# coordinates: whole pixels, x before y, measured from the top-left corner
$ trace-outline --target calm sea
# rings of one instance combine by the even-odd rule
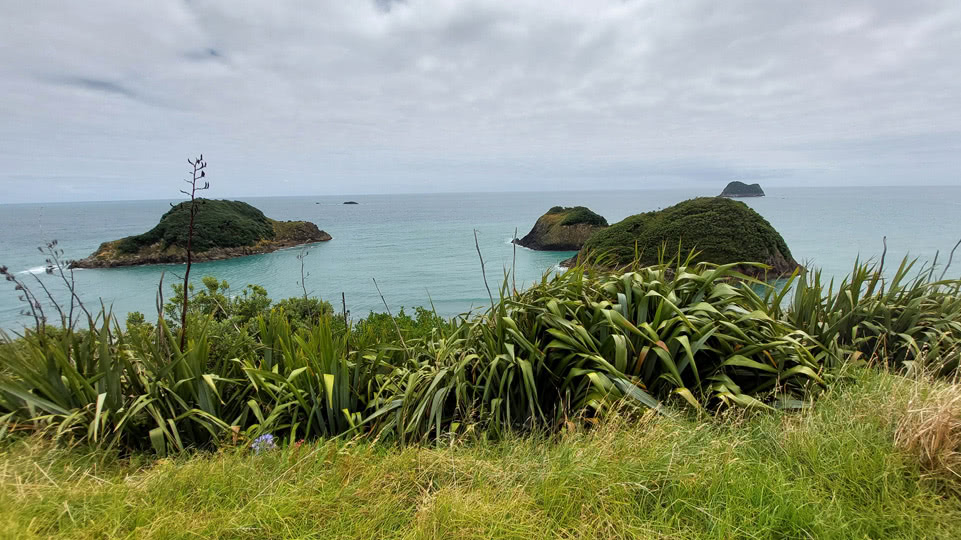
[[[245,199],[274,219],[311,220],[334,237],[332,241],[312,246],[305,260],[309,293],[329,300],[339,309],[342,291],[354,316],[384,309],[371,278],[375,278],[392,309],[433,304],[441,314],[453,315],[488,304],[473,237],[476,229],[494,294],[514,256],[510,240],[514,232],[524,235],[540,215],[554,205],[585,205],[605,216],[612,223],[632,214],[662,208],[692,197],[717,194],[715,190],[665,190],[401,195],[261,198]],[[880,256],[883,236],[887,236],[889,262],[909,254],[929,261],[939,249],[941,262],[961,235],[961,187],[892,187],[884,188],[808,188],[770,189],[766,198],[744,200],[780,230],[797,260],[820,268],[833,277],[848,273],[856,257]],[[81,258],[93,252],[101,242],[143,232],[154,226],[172,201],[133,201],[0,205],[0,261],[31,284],[33,273],[53,286],[53,280],[42,273],[43,259],[36,246],[57,238],[67,258]],[[183,265],[76,271],[78,290],[86,303],[98,307],[101,300],[121,316],[134,309],[153,315],[157,285],[162,271],[168,284],[182,274]],[[276,299],[301,294],[299,248],[264,255],[197,264],[191,274],[197,278],[208,275],[227,280],[237,292],[246,284],[260,284]],[[516,257],[517,281],[529,284],[572,254],[564,252],[535,252],[518,247]],[[28,323],[13,288],[0,281],[0,328],[16,329]],[[961,275],[961,259],[951,273]],[[359,205],[342,205],[345,200],[356,200]]]

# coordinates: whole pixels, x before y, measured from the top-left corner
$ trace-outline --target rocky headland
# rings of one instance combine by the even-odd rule
[[[578,251],[592,234],[607,227],[608,223],[606,219],[583,206],[571,207],[563,207],[557,206],[552,208],[538,219],[529,233],[522,238],[513,240],[516,244],[533,250],[552,251]]]

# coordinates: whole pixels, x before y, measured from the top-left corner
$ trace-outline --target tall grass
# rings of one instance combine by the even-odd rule
[[[611,415],[593,429],[572,429],[547,440],[536,434],[460,444],[390,448],[363,440],[329,440],[288,445],[255,455],[236,449],[156,460],[140,454],[121,459],[107,453],[55,445],[36,436],[0,443],[0,536],[15,538],[304,538],[512,539],[737,538],[961,538],[961,499],[944,494],[912,455],[899,449],[894,435],[919,394],[940,395],[944,383],[917,382],[882,371],[855,369],[857,384],[837,384],[819,398],[817,406],[792,414],[726,412],[719,421],[697,420],[686,415]]]

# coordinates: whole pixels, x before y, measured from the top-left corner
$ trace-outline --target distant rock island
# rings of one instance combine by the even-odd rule
[[[608,223],[606,219],[583,206],[569,207],[555,206],[539,218],[529,233],[520,239],[514,239],[514,243],[533,250],[554,251],[578,251],[592,234],[607,227]]]
[[[197,199],[198,206],[192,243],[193,261],[200,262],[267,253],[284,248],[331,240],[331,236],[309,221],[279,221],[267,218],[259,209],[240,201]],[[72,262],[74,268],[101,268],[156,264],[185,263],[190,203],[184,202],[173,207],[162,216],[158,225],[146,233],[103,243],[90,257]]]
[[[347,205],[355,205],[359,204],[358,202],[354,201],[346,201],[342,204]]]
[[[594,234],[587,240],[577,256],[562,262],[563,266],[572,266],[579,260],[589,260],[600,255],[605,266],[619,267],[631,264],[637,256],[642,265],[657,264],[660,249],[666,248],[668,258],[676,256],[679,245],[683,256],[693,250],[699,252],[694,260],[722,264],[742,262],[760,262],[772,267],[768,275],[775,276],[789,274],[799,267],[781,235],[759,214],[742,202],[718,197],[707,197],[688,200],[662,210],[634,215]],[[739,267],[740,272],[757,277],[765,276],[766,270],[752,267]]]
[[[731,181],[724,189],[720,195],[722,197],[761,197],[766,196],[758,183],[750,184],[751,185],[738,181]]]

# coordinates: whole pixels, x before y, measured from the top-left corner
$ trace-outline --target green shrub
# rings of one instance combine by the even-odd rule
[[[415,307],[413,318],[402,307],[396,315],[392,317],[386,313],[379,313],[371,312],[367,317],[356,322],[354,326],[356,332],[368,335],[372,339],[377,339],[381,342],[393,342],[397,340],[397,328],[406,340],[427,339],[437,333],[448,333],[455,327],[455,323],[437,315],[432,311],[422,307]]]
[[[587,208],[582,206],[566,209],[566,214],[560,224],[563,226],[567,226],[581,224],[586,224],[594,226],[609,226],[606,219]]]
[[[202,317],[209,317],[216,321],[228,321],[234,325],[243,326],[248,324],[255,318],[267,312],[272,302],[264,288],[256,285],[247,285],[239,295],[232,295],[227,281],[220,281],[210,276],[202,277],[203,288],[196,292],[193,284],[189,284],[190,300],[187,314]],[[183,300],[183,284],[172,284],[173,293],[164,307],[164,311],[170,325],[176,325],[179,321],[180,313]]]
[[[781,235],[759,214],[742,202],[721,198],[695,198],[661,210],[634,215],[592,235],[581,252],[608,256],[616,265],[625,265],[637,262],[642,265],[656,264],[662,249],[666,247],[669,251],[682,246],[686,249],[695,249],[698,253],[695,260],[723,264],[744,261],[765,262],[779,254],[788,260],[792,260],[791,253]]]
[[[308,328],[316,324],[322,319],[331,317],[335,311],[329,302],[317,298],[309,297],[291,297],[277,302],[273,308],[283,311],[287,319],[294,328]]]
[[[194,252],[202,252],[215,247],[228,248],[254,245],[260,240],[273,238],[275,233],[272,223],[261,211],[246,203],[237,201],[198,199],[192,246]],[[117,248],[123,253],[137,253],[140,249],[160,242],[163,248],[172,247],[186,249],[190,216],[190,202],[183,202],[173,207],[163,215],[158,225],[146,233],[121,239]]]
[[[559,225],[574,225],[584,223],[591,225],[607,226],[608,224],[605,218],[597,214],[586,207],[582,206],[568,207],[558,206],[554,206],[547,211],[547,215],[565,214]]]

